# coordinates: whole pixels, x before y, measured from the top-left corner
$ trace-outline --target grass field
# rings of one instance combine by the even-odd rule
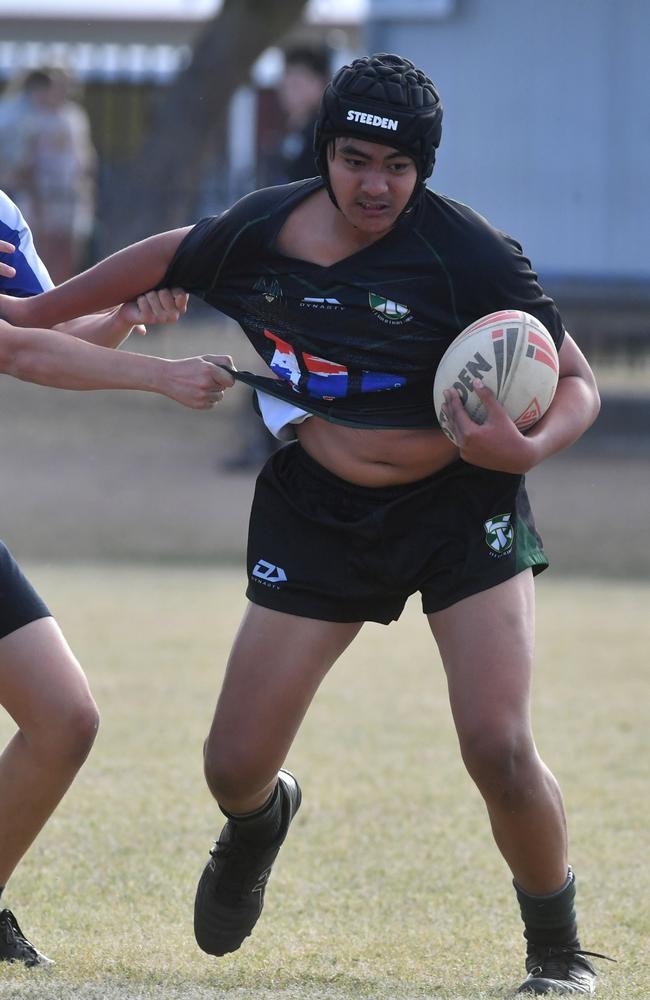
[[[413,1000],[504,999],[523,976],[521,927],[507,871],[491,842],[482,803],[460,764],[449,715],[442,671],[415,599],[394,627],[368,626],[322,687],[288,761],[303,785],[304,803],[274,871],[263,919],[239,953],[218,961],[201,954],[192,939],[191,914],[195,884],[221,822],[201,778],[201,749],[233,630],[243,607],[241,571],[190,567],[150,568],[97,565],[28,566],[29,573],[49,600],[89,676],[104,719],[95,749],[68,797],[16,874],[4,896],[30,937],[58,962],[52,972],[0,968],[0,997],[21,1000]],[[611,1000],[649,997],[650,883],[648,818],[649,682],[647,669],[649,584],[593,585],[549,578],[540,580],[535,722],[539,747],[563,785],[570,818],[584,946],[617,957],[618,965],[602,964],[600,995]],[[0,737],[10,734],[8,719],[0,719]]]

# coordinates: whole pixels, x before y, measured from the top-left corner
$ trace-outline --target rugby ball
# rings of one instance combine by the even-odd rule
[[[552,338],[542,323],[532,315],[520,310],[505,310],[486,315],[465,328],[452,342],[443,355],[436,372],[433,391],[435,411],[442,430],[456,444],[442,410],[444,389],[457,388],[468,415],[479,424],[484,422],[487,412],[473,388],[473,380],[479,378],[493,392],[521,432],[525,432],[541,418],[551,404],[557,385],[559,373],[558,354]]]

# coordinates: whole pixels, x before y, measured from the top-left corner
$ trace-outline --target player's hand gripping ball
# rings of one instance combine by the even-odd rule
[[[473,421],[482,424],[486,417],[486,410],[473,387],[474,380],[479,379],[491,390],[520,431],[524,432],[540,419],[551,404],[557,385],[559,373],[558,354],[552,338],[542,323],[530,314],[517,310],[506,310],[487,315],[471,324],[456,337],[442,357],[435,376],[433,392],[435,411],[442,430],[456,444],[444,412],[444,391],[453,388],[458,391],[465,409]]]

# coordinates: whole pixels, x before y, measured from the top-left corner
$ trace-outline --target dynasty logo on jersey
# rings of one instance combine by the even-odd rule
[[[344,308],[337,298],[331,297],[304,296],[300,302],[300,308],[335,310],[341,310]]]
[[[377,316],[385,322],[392,324],[400,324],[407,321],[411,318],[411,311],[409,307],[369,291],[369,302],[370,306]]]
[[[326,401],[345,397],[350,393],[350,370],[345,366],[305,352],[296,353],[293,346],[268,329],[264,329],[264,334],[274,345],[274,352],[268,364],[276,376],[289,382],[295,390]],[[367,393],[399,388],[406,384],[406,378],[395,374],[361,371],[356,391]]]

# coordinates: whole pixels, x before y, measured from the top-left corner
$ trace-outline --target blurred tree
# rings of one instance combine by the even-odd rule
[[[224,0],[221,10],[203,29],[197,38],[190,63],[169,87],[162,91],[152,116],[151,124],[134,159],[114,169],[100,211],[102,222],[99,251],[101,256],[150,234],[191,223],[190,213],[207,156],[225,136],[229,102],[233,93],[248,80],[251,67],[262,52],[280,39],[299,18],[308,0],[282,0],[278,4],[266,0]]]

